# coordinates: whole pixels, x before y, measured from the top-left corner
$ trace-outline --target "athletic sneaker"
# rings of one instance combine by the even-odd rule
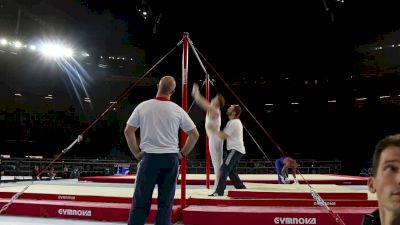
[[[207,196],[223,196],[223,194],[220,194],[216,192],[213,193]]]

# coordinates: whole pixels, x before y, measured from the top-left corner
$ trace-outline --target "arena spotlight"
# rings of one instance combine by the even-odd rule
[[[40,50],[43,55],[47,57],[55,58],[68,57],[72,57],[73,55],[73,50],[70,48],[66,47],[62,45],[51,43],[46,43],[48,44],[44,44]]]
[[[13,44],[15,48],[21,48],[22,47],[22,43],[19,41],[15,41]]]

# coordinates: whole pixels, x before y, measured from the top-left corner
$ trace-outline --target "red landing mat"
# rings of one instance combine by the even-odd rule
[[[83,195],[75,195],[55,194],[33,193],[24,193],[17,199],[26,199],[49,200],[72,201],[92,202],[96,202],[119,203],[124,203],[131,204],[132,200],[132,197],[123,197],[105,196]],[[0,198],[9,198],[13,197],[16,193],[17,192],[0,192]],[[180,199],[174,199],[174,204],[178,205],[179,203],[180,205]],[[152,200],[152,204],[157,204],[157,198],[153,198]]]
[[[240,190],[241,191],[233,190],[228,191],[228,196],[232,198],[254,198],[258,199],[258,198],[281,199],[313,199],[312,195],[308,192],[274,192],[262,191]],[[368,200],[368,194],[359,192],[339,192],[335,193],[327,192],[323,193],[322,191],[317,193],[324,199],[336,199],[359,200]]]
[[[265,199],[224,199],[213,197],[208,198],[191,196],[187,201],[187,204],[192,205],[198,205],[243,206],[247,205],[250,206],[299,206],[303,207],[316,206],[315,200],[307,198],[301,199],[281,199],[277,198]],[[81,195],[50,194],[41,193],[23,193],[18,199],[22,199],[51,200],[66,201],[89,202],[125,203],[130,205],[133,199],[130,197],[119,197],[103,196]],[[332,199],[324,198],[327,205],[331,207],[377,207],[377,201],[364,199],[360,200],[356,199]],[[16,192],[0,192],[0,198],[11,198]],[[157,204],[157,198],[152,198],[152,204]],[[180,204],[180,199],[174,199],[174,204]]]
[[[225,206],[265,206],[288,207],[308,207],[317,206],[317,202],[313,200],[297,199],[245,199],[217,199],[213,199],[193,198],[191,197],[187,202],[191,205],[202,205]],[[324,199],[325,203],[330,207],[378,207],[378,204],[376,200],[330,200]]]
[[[129,215],[131,204],[110,203],[97,203],[73,201],[57,201],[35,200],[18,199],[6,210],[1,214],[10,215],[30,216],[39,217],[49,217],[58,218],[77,219],[86,220],[109,221],[127,222]],[[152,205],[151,208],[150,214],[146,223],[154,223],[157,209],[157,205]],[[176,223],[179,217],[179,210],[180,206],[174,205],[171,222]],[[0,199],[0,208],[10,200],[8,199]]]
[[[327,209],[318,207],[319,208],[313,207],[265,207],[245,206],[241,207],[237,206],[224,207],[212,206],[196,206],[192,205],[184,209],[182,213],[182,220],[183,224],[200,225],[242,225],[246,224],[257,225],[295,224],[305,224],[328,225],[338,225],[334,218]],[[332,208],[333,213],[338,214],[346,225],[356,225],[361,224],[362,220],[364,214],[370,213],[377,208]]]
[[[366,185],[368,178],[366,177],[361,177],[344,175],[328,174],[304,174],[305,178],[309,184],[326,184],[349,185]],[[119,175],[117,176],[103,176],[81,177],[77,180],[81,181],[99,182],[108,183],[135,183],[135,175]],[[276,175],[272,174],[241,174],[240,176],[243,182],[255,183],[276,184]],[[197,174],[188,174],[187,177],[186,184],[191,185],[206,185],[206,180],[205,175]],[[307,183],[301,179],[298,181],[302,184]],[[214,184],[214,180],[210,179],[210,184],[213,185]],[[178,179],[178,184],[180,184],[182,180]],[[227,184],[232,184],[229,179]]]
[[[72,201],[95,202],[121,203],[125,203],[129,204],[133,201],[131,197],[123,197],[105,196],[83,195],[74,195],[56,194],[34,193],[24,193],[17,199],[28,199],[47,200],[51,200]],[[17,192],[0,192],[0,198],[9,198],[13,197],[16,193]]]

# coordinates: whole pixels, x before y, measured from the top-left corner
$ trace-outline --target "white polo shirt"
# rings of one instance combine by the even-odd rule
[[[228,137],[226,140],[226,146],[227,150],[231,150],[233,149],[238,151],[243,154],[245,154],[245,148],[243,140],[243,126],[240,120],[241,119],[231,119],[233,120],[229,120],[226,126],[223,131]]]
[[[140,144],[139,146],[142,151],[149,153],[178,153],[179,149],[179,143],[178,136],[180,128],[186,132],[195,129],[195,125],[187,113],[179,106],[175,103],[170,101],[154,99],[150,99],[139,104],[134,110],[127,122],[128,125],[138,128],[140,128]]]

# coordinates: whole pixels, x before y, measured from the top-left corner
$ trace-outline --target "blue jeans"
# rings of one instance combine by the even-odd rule
[[[153,191],[157,183],[158,188],[158,210],[155,225],[171,225],[171,220],[173,203],[176,187],[179,164],[178,154],[174,153],[158,154],[152,154],[144,153],[136,175],[136,185],[132,203],[132,207],[129,216],[128,225],[144,225],[150,211]]]
[[[281,157],[281,158],[275,160],[275,168],[277,173],[278,179],[277,178],[278,184],[284,184],[284,182],[282,180],[283,178],[281,174],[281,170],[283,169],[284,165],[284,161],[285,157]],[[285,171],[286,177],[288,177],[288,173],[289,172]]]

